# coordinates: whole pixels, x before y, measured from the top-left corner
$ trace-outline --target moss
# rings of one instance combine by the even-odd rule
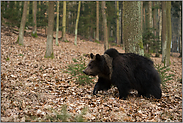
[[[38,37],[37,34],[38,33],[31,33],[31,37],[32,36],[36,38]]]
[[[54,54],[53,53],[49,56],[44,55],[46,56],[43,57],[48,58],[54,59],[52,58],[54,58]]]
[[[16,42],[18,45],[19,41],[19,35],[18,38]]]
[[[143,44],[142,40],[141,42],[140,40],[138,44],[140,48],[140,49],[144,49]]]
[[[95,40],[95,43],[101,44],[100,43],[98,40]]]

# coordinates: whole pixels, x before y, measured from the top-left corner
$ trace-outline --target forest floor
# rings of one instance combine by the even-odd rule
[[[93,80],[94,83],[81,85],[76,83],[77,75],[76,77],[67,72],[68,65],[75,63],[73,59],[79,59],[80,56],[84,59],[86,64],[91,60],[83,55],[91,53],[98,54],[104,54],[104,48],[103,44],[97,43],[90,41],[82,40],[78,38],[77,46],[74,45],[74,36],[66,34],[67,42],[63,42],[59,41],[59,46],[55,46],[55,38],[53,42],[54,59],[44,58],[46,50],[46,37],[40,37],[34,38],[29,35],[24,37],[24,45],[22,46],[15,43],[17,40],[18,35],[11,32],[8,28],[2,27],[1,32],[1,122],[22,122],[29,121],[27,122],[73,121],[104,122],[182,122],[182,58],[178,58],[179,54],[175,53],[171,56],[171,60],[170,71],[166,72],[169,74],[174,74],[173,80],[167,81],[165,87],[162,87],[162,98],[158,100],[152,98],[148,99],[143,97],[137,97],[136,92],[131,92],[126,101],[118,98],[118,92],[116,87],[113,87],[109,90],[104,92],[100,91],[96,96],[91,93],[97,80],[96,76]],[[161,64],[161,54],[160,57],[151,57],[155,64]],[[124,53],[123,47],[109,46],[117,49],[120,52]],[[67,109],[63,109],[65,105]]]

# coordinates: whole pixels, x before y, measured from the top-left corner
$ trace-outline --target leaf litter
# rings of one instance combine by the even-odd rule
[[[22,122],[29,121],[27,122],[64,121],[73,121],[74,118],[80,118],[83,116],[84,121],[93,122],[182,122],[182,59],[177,57],[175,52],[171,58],[171,71],[168,71],[168,74],[174,74],[173,78],[174,79],[166,82],[166,87],[162,91],[162,98],[158,100],[152,98],[148,99],[141,97],[137,97],[137,91],[132,91],[126,101],[118,98],[118,92],[116,86],[107,91],[101,91],[96,95],[92,95],[93,88],[98,78],[92,80],[94,83],[84,85],[80,85],[75,82],[76,78],[67,72],[66,73],[68,65],[75,64],[73,60],[90,53],[95,53],[103,54],[104,49],[102,44],[92,42],[78,39],[78,45],[74,46],[74,36],[70,35],[66,35],[66,37],[69,42],[59,42],[59,46],[56,46],[53,42],[54,59],[48,59],[44,58],[46,47],[46,37],[40,37],[36,38],[30,37],[24,37],[24,46],[20,46],[15,43],[18,36],[2,28],[1,37],[1,122]],[[161,64],[161,55],[160,58],[151,57],[156,64]],[[63,114],[63,105],[67,105],[66,111],[68,115],[64,115]],[[120,52],[124,53],[124,49],[114,46],[110,46],[115,48]],[[86,57],[84,62],[88,63],[90,59]],[[85,109],[85,114],[81,112]],[[7,33],[11,33],[11,35],[6,35]],[[65,120],[63,116],[67,116]]]

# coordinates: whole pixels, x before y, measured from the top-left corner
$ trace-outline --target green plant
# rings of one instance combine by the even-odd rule
[[[25,56],[23,54],[19,54],[19,56]]]
[[[85,121],[83,117],[83,115],[85,115],[87,111],[87,109],[85,106],[81,111],[81,113],[75,116],[72,115],[68,113],[67,109],[67,105],[63,104],[62,106],[61,113],[55,112],[56,115],[48,116],[47,115],[45,120],[43,120],[43,122],[47,121],[56,122],[83,122]]]
[[[70,116],[67,111],[67,105],[63,105],[62,108],[60,116],[58,113],[57,115],[57,119],[61,119],[63,121],[61,122],[66,122],[67,120]]]
[[[6,59],[6,61],[9,61],[10,60],[8,56]]]
[[[173,74],[169,74],[169,76],[167,72],[170,71],[170,68],[165,66],[162,66],[162,64],[155,64],[155,67],[160,75],[161,79],[161,82],[164,88],[166,86],[166,82],[173,79],[172,77],[176,75]]]
[[[81,113],[76,116],[75,119],[76,122],[85,122],[84,118],[83,120],[83,115],[85,115],[87,111],[87,108],[85,106],[81,111]]]
[[[68,65],[68,69],[67,69],[72,76],[76,77],[76,82],[81,85],[92,83],[93,81],[92,82],[93,77],[90,77],[84,74],[83,75],[83,70],[84,70],[86,65],[85,63],[85,59],[82,58],[84,57],[79,57],[78,59],[74,59],[72,60],[76,63],[74,64],[72,64]]]

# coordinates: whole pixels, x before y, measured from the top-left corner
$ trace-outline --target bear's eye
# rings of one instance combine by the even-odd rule
[[[91,67],[91,64],[87,65],[90,67]]]

